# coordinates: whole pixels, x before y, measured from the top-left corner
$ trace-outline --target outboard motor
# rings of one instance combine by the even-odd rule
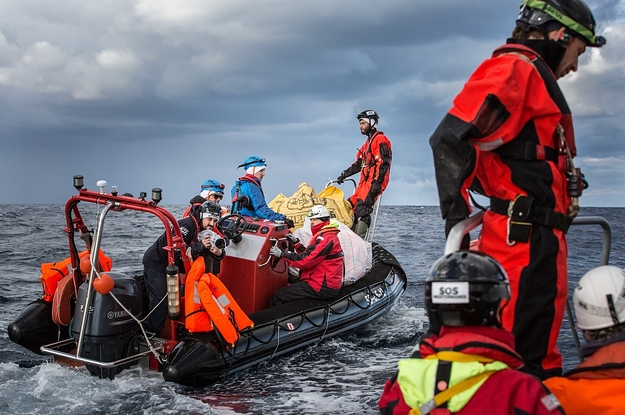
[[[104,295],[98,293],[94,290],[91,295],[92,300],[87,318],[80,357],[102,362],[113,362],[137,353],[139,349],[138,323],[108,294]],[[137,319],[142,319],[142,293],[139,282],[135,279],[124,274],[113,272],[107,272],[115,284],[111,292]],[[88,282],[80,285],[72,327],[72,334],[75,341],[79,341],[82,320],[88,288]],[[129,364],[108,368],[103,368],[93,365],[85,364],[91,375],[113,379],[115,375],[131,365]]]

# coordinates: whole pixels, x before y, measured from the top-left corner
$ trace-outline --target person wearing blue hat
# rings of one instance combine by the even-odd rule
[[[240,214],[244,216],[256,217],[274,221],[284,221],[290,229],[294,227],[293,221],[282,214],[276,212],[267,206],[264,194],[262,189],[261,182],[264,177],[267,164],[265,159],[258,156],[248,156],[244,163],[236,168],[244,167],[246,175],[239,178],[231,189],[232,203],[232,212]],[[246,205],[240,202],[245,195],[249,201]]]
[[[213,201],[219,203],[223,199],[225,186],[221,183],[216,180],[208,179],[202,183],[201,187],[200,196],[209,201]]]
[[[201,186],[200,193],[192,198],[189,203],[190,205],[183,214],[183,217],[187,217],[192,206],[196,205],[200,205],[206,201],[210,201],[219,204],[222,199],[223,201],[225,185],[216,180],[212,179],[208,179],[203,182]],[[222,207],[222,216],[227,213],[226,209]]]

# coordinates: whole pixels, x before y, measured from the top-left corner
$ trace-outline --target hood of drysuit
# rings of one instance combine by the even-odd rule
[[[311,226],[311,232],[313,236],[317,234],[319,231],[324,230],[330,230],[334,229],[338,231],[339,229],[339,225],[336,219],[330,219],[329,221],[325,221],[313,226]]]
[[[202,228],[201,223],[202,225],[202,206],[201,204],[197,204],[192,206],[189,212],[189,216],[191,216],[195,218],[200,227],[201,228]]]
[[[553,40],[545,39],[517,39],[509,38],[506,43],[509,44],[517,44],[525,46],[533,50],[539,54],[552,71],[555,73],[567,49],[561,44]]]
[[[206,200],[207,199],[199,195],[197,195],[190,199],[189,203],[192,205],[197,204],[201,204],[205,202]]]
[[[482,326],[456,327],[442,326],[438,336],[434,335],[422,339],[420,343],[419,352],[423,358],[435,354],[439,351],[444,350],[458,351],[463,353],[482,356],[503,362],[515,370],[524,365],[521,356],[514,350],[515,344],[514,335],[506,330],[493,327]]]

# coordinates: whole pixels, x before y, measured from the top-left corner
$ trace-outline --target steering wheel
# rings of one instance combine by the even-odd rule
[[[230,239],[234,239],[240,237],[243,233],[245,231],[245,227],[247,223],[246,219],[240,214],[232,213],[234,214],[229,214],[221,218],[217,224],[218,228],[224,235]],[[229,224],[224,225],[227,220]]]

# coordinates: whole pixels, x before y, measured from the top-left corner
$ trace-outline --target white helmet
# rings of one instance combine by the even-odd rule
[[[307,217],[311,219],[318,218],[318,219],[325,218],[329,218],[330,214],[326,207],[322,205],[314,205],[310,210],[307,215]]]
[[[615,266],[605,266],[595,268],[585,274],[580,280],[574,292],[573,299],[578,328],[584,330],[596,330],[613,326],[625,322],[625,271]]]

